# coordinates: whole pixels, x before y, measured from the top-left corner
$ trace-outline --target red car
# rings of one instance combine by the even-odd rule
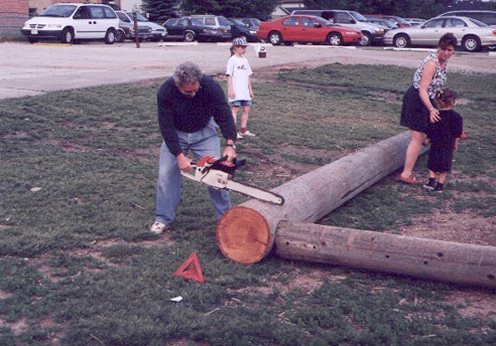
[[[351,44],[358,43],[362,36],[361,32],[352,28],[342,27],[335,24],[320,17],[308,15],[292,15],[283,17],[270,22],[261,22],[257,34],[260,39],[267,41],[275,45],[279,45],[283,43],[300,42],[324,43],[336,46],[346,44]]]

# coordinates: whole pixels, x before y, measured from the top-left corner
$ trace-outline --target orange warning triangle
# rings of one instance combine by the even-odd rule
[[[175,276],[184,277],[182,278],[193,280],[202,283],[206,282],[205,281],[198,259],[196,252],[193,252],[189,258],[178,268],[174,274]]]

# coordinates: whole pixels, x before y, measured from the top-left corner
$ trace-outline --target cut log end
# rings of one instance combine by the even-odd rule
[[[231,260],[246,264],[252,264],[260,261],[267,255],[272,246],[273,239],[269,225],[264,217],[254,209],[240,206],[233,208],[224,214],[217,225],[216,234],[218,246],[224,255]]]

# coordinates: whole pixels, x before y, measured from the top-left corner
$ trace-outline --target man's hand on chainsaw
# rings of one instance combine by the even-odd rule
[[[192,172],[190,171],[194,168],[190,165],[192,164],[192,160],[188,157],[182,153],[177,156],[177,163],[180,170],[186,172]]]
[[[231,162],[235,159],[237,155],[236,151],[233,147],[229,146],[226,146],[224,150],[222,155],[223,157],[227,157],[227,161],[230,162]]]

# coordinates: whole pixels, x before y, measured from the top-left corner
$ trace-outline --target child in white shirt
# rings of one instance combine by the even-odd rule
[[[233,54],[228,61],[226,73],[227,78],[228,94],[229,101],[232,108],[232,112],[235,123],[236,123],[238,110],[242,107],[241,124],[240,130],[238,131],[237,138],[241,139],[245,136],[255,136],[253,132],[248,131],[247,126],[248,119],[253,97],[253,93],[251,85],[250,76],[252,72],[251,68],[247,59],[244,55],[248,44],[244,37],[234,38],[231,50]]]

